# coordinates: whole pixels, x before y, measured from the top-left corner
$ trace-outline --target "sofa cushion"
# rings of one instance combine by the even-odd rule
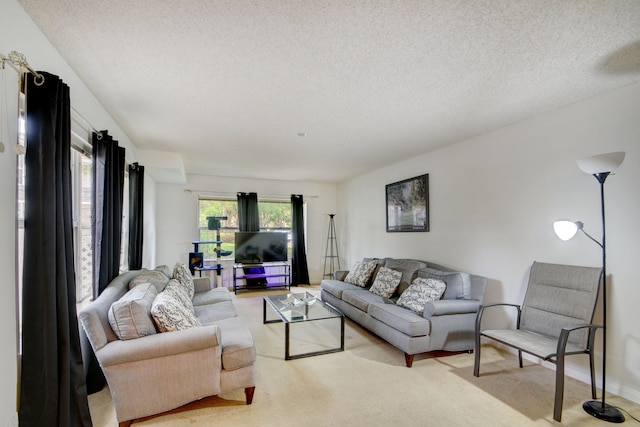
[[[346,283],[342,281],[336,280],[330,280],[326,279],[321,281],[321,288],[328,293],[339,299],[342,299],[343,293],[346,290],[351,290],[356,289],[363,290],[358,286]]]
[[[408,309],[392,304],[387,304],[373,303],[369,305],[368,314],[373,318],[401,332],[406,335],[413,337],[430,335],[431,330],[431,324],[429,320]]]
[[[142,283],[130,290],[118,300],[112,303],[108,311],[108,317],[110,325],[114,332],[120,340],[126,340],[138,338],[149,335],[155,334],[156,330],[150,314],[152,304],[157,294],[156,288],[150,283]]]
[[[193,299],[195,293],[195,289],[190,270],[186,266],[183,262],[177,262],[174,267],[173,272],[173,278],[178,280],[186,289],[189,297],[189,299]]]
[[[164,272],[159,269],[154,270],[149,270],[143,271],[135,277],[129,281],[128,286],[129,289],[133,289],[135,287],[140,284],[146,283],[150,283],[154,285],[158,293],[163,291],[166,285],[168,284],[170,277],[166,276]]]
[[[237,316],[237,312],[232,302],[230,301],[224,301],[219,303],[203,306],[196,306],[194,307],[196,319],[197,318],[201,325],[208,325],[216,322],[220,320]]]
[[[165,292],[160,292],[153,302],[151,309],[151,314],[160,332],[168,332],[187,329],[200,326],[200,323],[193,313],[186,309],[182,303],[175,298],[172,294]]]
[[[222,287],[220,288],[215,288],[202,292],[196,292],[194,296],[192,301],[194,306],[199,306],[213,304],[226,301],[232,301],[231,294],[227,288]]]
[[[242,317],[234,317],[215,322],[220,328],[220,332],[222,347],[222,361],[223,369],[228,370],[232,370],[237,369],[254,364],[256,360],[256,352],[252,336],[246,323]]]
[[[399,259],[387,258],[385,261],[385,267],[402,272],[402,278],[397,290],[400,295],[412,282],[416,277],[418,269],[426,267],[426,263],[420,261],[408,259]]]
[[[377,263],[374,261],[364,261],[364,260],[356,263],[346,276],[344,282],[362,287],[364,287],[368,284],[372,274],[376,267]]]
[[[165,288],[164,292],[168,293],[175,297],[186,309],[192,313],[194,313],[194,306],[192,300],[189,298],[187,289],[176,279],[171,279]]]
[[[367,312],[369,304],[374,303],[386,303],[384,298],[365,289],[359,288],[352,290],[344,290],[342,294],[342,300],[350,304],[364,312]]]
[[[373,284],[369,290],[371,292],[385,298],[391,298],[400,283],[403,274],[399,271],[385,267],[381,267],[374,280]]]
[[[430,278],[426,279],[420,277],[415,279],[411,285],[402,293],[397,302],[398,306],[407,308],[421,315],[423,314],[425,304],[430,301],[439,300],[445,292],[446,284],[444,281]]]
[[[443,299],[470,299],[471,283],[470,275],[468,273],[460,272],[451,272],[441,271],[429,268],[423,268],[418,271],[418,277],[427,278],[431,278],[444,281],[446,284],[446,289]]]

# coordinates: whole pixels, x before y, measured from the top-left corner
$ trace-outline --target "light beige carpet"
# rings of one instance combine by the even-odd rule
[[[246,406],[242,390],[204,399],[167,413],[135,421],[134,426],[304,426],[510,426],[583,425],[605,426],[604,422],[593,418],[582,410],[582,403],[590,398],[590,386],[567,377],[562,424],[555,422],[552,417],[554,394],[554,371],[526,361],[523,370],[517,367],[517,357],[488,345],[484,345],[480,379],[473,376],[473,354],[463,353],[455,354],[417,355],[412,368],[405,368],[403,353],[349,320],[345,329],[345,351],[289,361],[284,361],[284,325],[280,323],[262,325],[262,292],[245,292],[234,296],[234,303],[240,315],[246,318],[254,338],[258,354],[256,391],[252,405]],[[109,390],[105,389],[88,397],[94,426],[99,427],[117,425]],[[607,402],[625,409],[636,417],[640,417],[640,405],[612,395],[607,397]],[[319,295],[319,287],[292,288],[292,292],[307,291]],[[636,424],[625,413],[627,423]],[[149,393],[162,393],[161,389]],[[268,291],[279,294],[285,291]]]

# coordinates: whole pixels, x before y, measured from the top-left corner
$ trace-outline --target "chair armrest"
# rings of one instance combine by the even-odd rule
[[[197,278],[193,278],[194,287],[195,293],[199,293],[208,291],[212,289],[211,286],[211,282],[209,278],[210,277],[199,277]]]
[[[557,350],[556,355],[564,355],[569,336],[571,332],[581,329],[589,328],[589,338],[588,342],[589,348],[593,348],[593,344],[595,336],[596,329],[605,327],[603,325],[589,324],[581,324],[568,327],[563,327],[559,336]]]
[[[476,313],[480,305],[480,301],[474,300],[459,300],[448,299],[442,300],[431,301],[426,303],[424,309],[423,317],[428,319],[434,316],[460,314]]]
[[[481,328],[480,329],[483,314],[486,308],[504,307],[511,307],[516,308],[517,312],[517,316],[516,327],[518,329],[520,328],[521,306],[516,304],[506,303],[493,303],[495,304],[481,305],[479,307],[476,319],[476,325],[475,329],[477,334],[479,332]]]
[[[208,325],[179,331],[159,333],[131,340],[116,340],[109,343],[95,353],[102,366],[112,366],[120,364],[169,356],[219,346],[221,342],[220,330],[218,325]]]
[[[334,280],[336,280],[343,281],[344,279],[347,275],[349,271],[345,270],[339,270],[334,272]]]

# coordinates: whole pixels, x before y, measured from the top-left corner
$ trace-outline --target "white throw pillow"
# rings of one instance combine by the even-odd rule
[[[381,267],[376,276],[370,291],[384,298],[391,298],[391,297],[399,285],[402,278],[402,272],[385,267]]]
[[[431,278],[427,279],[418,277],[412,283],[400,296],[397,302],[397,305],[407,308],[422,315],[424,311],[425,304],[430,301],[439,300],[445,292],[446,287],[446,283],[441,280]]]
[[[187,329],[200,326],[200,323],[193,313],[189,312],[182,303],[177,300],[172,294],[163,291],[159,293],[153,302],[151,310],[151,314],[160,332],[169,332]]]
[[[120,340],[126,340],[138,338],[157,333],[150,314],[152,304],[157,295],[157,291],[154,285],[150,283],[143,283],[136,286],[130,290],[118,300],[113,302],[108,312],[108,319],[111,327]]]

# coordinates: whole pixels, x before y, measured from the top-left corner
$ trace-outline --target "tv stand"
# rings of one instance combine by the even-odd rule
[[[288,262],[269,262],[265,263],[238,263],[234,264],[233,281],[233,287],[235,295],[239,291],[245,290],[266,289],[271,289],[282,288],[290,290],[290,266]],[[247,284],[247,279],[263,279],[261,284],[255,284],[253,285]],[[263,268],[264,273],[246,273],[252,268]]]

